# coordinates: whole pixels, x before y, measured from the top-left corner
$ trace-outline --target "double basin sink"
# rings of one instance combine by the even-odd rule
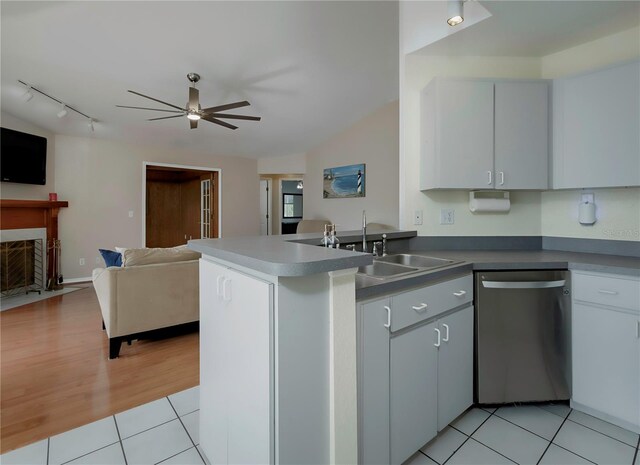
[[[410,254],[392,254],[381,257],[375,257],[374,262],[370,265],[362,266],[358,268],[358,274],[382,280],[400,277],[406,275],[433,270],[434,269],[460,263],[460,261]]]

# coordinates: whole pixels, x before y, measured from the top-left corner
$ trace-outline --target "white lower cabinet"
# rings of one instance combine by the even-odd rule
[[[473,309],[472,305],[473,281],[471,274],[462,277],[363,303],[358,304],[358,389],[359,411],[359,462],[363,464],[401,464],[431,439],[450,422],[470,406],[473,400]]]
[[[573,378],[572,407],[640,433],[640,279],[631,277],[577,272],[572,273],[573,300],[572,311],[572,370]]]
[[[273,389],[271,377],[271,352],[272,284],[248,276],[205,260],[200,260],[200,420],[200,444],[212,464],[242,463],[274,463],[273,436]]]

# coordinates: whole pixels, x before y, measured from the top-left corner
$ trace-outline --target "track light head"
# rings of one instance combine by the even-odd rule
[[[448,0],[448,8],[447,23],[452,27],[458,25],[464,21],[463,10],[463,0]]]
[[[61,110],[57,113],[57,117],[60,118],[61,118],[65,117],[68,113],[68,112],[65,105],[62,105],[62,106]]]
[[[28,102],[32,99],[34,95],[31,91],[31,86],[29,86],[27,90],[22,96],[22,98],[24,102]]]
[[[92,133],[93,131],[94,133],[94,121],[91,117],[90,120],[88,124],[88,126]]]

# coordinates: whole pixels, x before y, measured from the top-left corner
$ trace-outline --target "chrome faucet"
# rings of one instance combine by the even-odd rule
[[[367,253],[366,229],[366,212],[367,211],[363,210],[362,221],[362,252]]]

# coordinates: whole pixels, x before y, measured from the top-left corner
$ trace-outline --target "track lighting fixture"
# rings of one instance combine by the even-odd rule
[[[89,120],[88,127],[93,133],[95,119],[71,106],[66,104],[62,101],[32,86],[21,80],[18,80],[19,83],[27,87],[26,92],[22,95],[22,99],[26,102],[32,99],[34,95],[33,93],[34,91],[56,102],[61,106],[61,110],[57,113],[57,117],[60,118],[67,116],[69,110],[70,110],[84,117]]]
[[[33,98],[33,94],[31,91],[31,86],[29,86],[27,90],[22,96],[22,98],[24,102],[28,102]]]
[[[458,25],[464,21],[463,4],[463,0],[448,0],[448,8],[447,23],[452,27]]]

